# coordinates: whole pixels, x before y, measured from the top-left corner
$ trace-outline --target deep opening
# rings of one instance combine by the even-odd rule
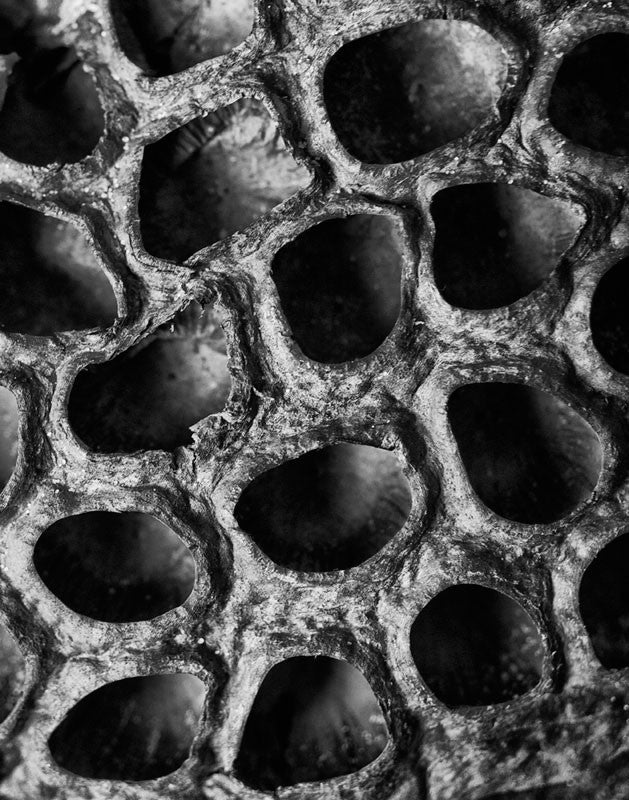
[[[532,387],[513,383],[480,383],[460,387],[451,395],[448,405],[448,415],[470,483],[478,496],[489,508],[502,517],[524,523],[550,523],[565,516],[590,497],[598,480],[602,464],[602,451],[599,439],[589,424],[565,403],[551,394]]]
[[[21,652],[15,639],[6,626],[0,622],[0,722],[4,721],[12,711],[20,696],[25,675],[25,663]]]
[[[629,666],[629,534],[623,534],[602,549],[586,570],[581,581],[579,596],[581,614],[597,658],[605,668],[623,668]]]
[[[19,428],[19,416],[16,398],[11,391],[0,385],[0,491],[6,486],[12,475],[17,461]]]
[[[550,96],[548,111],[551,124],[561,133],[575,143],[597,151],[619,156],[626,156],[629,152],[629,35],[622,33],[604,33],[583,41],[565,56],[558,71]]]
[[[627,314],[626,299],[629,295],[629,258],[625,258],[610,269],[601,279],[593,296],[590,321],[593,343],[604,359],[618,372],[629,375],[629,314]]]
[[[236,506],[235,516],[238,523],[273,561],[285,567],[307,571],[329,571],[349,568],[358,565],[378,552],[404,524],[410,512],[412,503],[410,488],[397,458],[393,453],[371,446],[341,443],[307,453],[267,471],[255,478],[243,492]]]
[[[190,551],[170,528],[148,514],[132,512],[120,513],[94,511],[61,519],[47,529],[38,540],[33,555],[35,567],[46,586],[73,611],[105,622],[131,622],[151,619],[182,604],[192,592],[195,579],[195,563]]]
[[[298,783],[324,780],[355,772],[374,760],[384,750],[388,737],[388,731],[378,703],[368,682],[358,670],[344,661],[326,657],[294,657],[276,665],[267,675],[260,688],[247,721],[235,767],[237,772],[246,783],[264,791]]]
[[[449,706],[486,705],[508,701],[529,691],[538,684],[543,671],[544,649],[538,628],[531,617],[516,601],[500,592],[472,584],[463,584],[447,588],[430,601],[417,617],[411,628],[411,651],[421,677],[437,698]]]
[[[70,224],[26,207],[6,202],[0,202],[0,278],[4,287],[0,303],[0,326],[8,331],[36,335],[50,335],[62,331],[108,326],[114,322],[117,312],[117,303],[111,284],[98,262],[92,248],[83,233]]]
[[[542,284],[559,264],[563,256],[574,242],[585,220],[583,214],[567,201],[547,197],[528,189],[507,184],[482,183],[456,186],[440,191],[432,202],[431,211],[435,224],[435,238],[433,258],[434,280],[445,301],[454,306],[470,309],[486,309],[508,305],[527,295]]]
[[[0,150],[17,161],[39,166],[55,162],[70,163],[79,161],[94,150],[104,130],[104,117],[94,82],[73,48],[60,45],[39,33],[36,25],[28,18],[25,4],[24,19],[5,28],[0,43],[1,52],[11,54],[4,61],[13,67],[6,82],[0,80],[0,97],[5,96],[0,111]],[[0,26],[5,22],[5,13],[0,12]]]
[[[504,50],[489,33],[472,23],[440,20],[412,22],[349,42],[334,54],[327,65],[324,76],[324,97],[330,121],[341,143],[349,153],[364,162],[383,164],[403,161],[423,154],[465,135],[484,122],[497,118],[497,104],[506,81],[507,59]]]
[[[125,678],[105,685],[87,695],[71,709],[49,738],[49,746],[53,759],[63,769],[86,778],[136,781],[152,779],[168,774],[179,768],[187,758],[197,730],[205,695],[205,686],[196,676],[185,674],[161,674],[144,677]]]
[[[302,233],[293,241],[281,248],[275,256],[272,274],[278,289],[283,310],[297,342],[306,356],[320,362],[337,363],[368,355],[384,341],[394,326],[400,311],[400,288],[402,264],[402,244],[400,235],[393,220],[384,216],[363,214],[321,222]]]
[[[122,47],[128,57],[140,67],[160,76],[175,73],[208,59],[225,54],[242,42],[251,32],[253,24],[253,0],[112,0],[111,4],[115,27]]]
[[[169,324],[165,325],[134,347],[108,362],[87,367],[77,375],[69,400],[69,420],[76,434],[89,448],[102,452],[132,452],[145,449],[171,449],[192,443],[191,427],[207,416],[221,411],[225,406],[231,386],[224,334],[221,325],[222,317],[208,308],[203,309],[196,303],[192,303]]]
[[[221,240],[246,227],[310,183],[309,172],[296,162],[282,140],[276,124],[259,100],[243,99],[203,117],[195,120],[145,148],[140,185],[139,214],[144,248],[154,256],[180,262],[200,249]]]

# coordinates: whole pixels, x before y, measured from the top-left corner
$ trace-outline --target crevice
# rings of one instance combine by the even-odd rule
[[[85,329],[111,325],[116,319],[117,303],[111,284],[96,258],[92,247],[82,232],[71,224],[23,206],[0,201],[0,277],[4,286],[0,305],[0,327],[11,332],[43,336],[69,330]]]
[[[72,47],[65,47],[35,33],[34,26],[10,38],[18,58],[12,55],[5,58],[5,65],[13,65],[6,81],[4,100],[0,109],[0,150],[14,160],[38,166],[44,166],[55,162],[70,163],[79,161],[91,153],[100,140],[105,124],[103,112],[93,79],[85,68]]]
[[[91,449],[102,452],[132,452],[145,449],[159,449],[170,450],[192,442],[191,427],[202,419],[223,409],[230,393],[231,384],[221,315],[193,302],[170,323],[163,326],[138,344],[110,361],[87,367],[78,374],[70,395],[68,411],[70,422],[77,436]]]
[[[570,513],[590,497],[598,480],[602,465],[602,448],[596,433],[580,415],[552,394],[521,384],[492,382],[463,386],[454,391],[448,403],[448,416],[470,483],[478,496],[492,511],[508,519],[528,524],[554,522]]]
[[[105,685],[87,695],[71,709],[49,738],[49,747],[54,761],[62,768],[86,778],[137,781],[153,779],[170,773],[179,768],[187,758],[197,730],[205,695],[205,686],[196,676],[185,674],[161,674],[123,679]]]
[[[161,76],[176,73],[201,62],[227,53],[246,39],[253,27],[253,0],[112,0],[111,5],[115,27],[122,47],[129,59],[142,68]]]
[[[590,322],[593,343],[601,355],[612,368],[625,375],[629,375],[629,315],[627,311],[627,299],[629,295],[629,258],[625,258],[610,269],[601,279],[593,296],[591,309]]]
[[[278,290],[282,307],[297,342],[304,354],[314,360],[326,363],[338,363],[369,355],[384,341],[397,321],[400,309],[402,254],[401,235],[392,219],[379,215],[361,214],[322,222],[305,231],[279,250],[273,261],[272,274]]]
[[[551,274],[575,240],[585,221],[584,215],[569,202],[544,196],[531,190],[507,184],[483,183],[454,186],[440,191],[433,200],[431,210],[435,225],[433,265],[435,283],[445,300],[453,306],[469,309],[486,309],[508,305],[524,297],[540,286]]]
[[[430,601],[420,612],[411,629],[411,651],[421,677],[436,697],[450,707],[486,705],[508,701],[533,689],[541,678],[544,659],[544,648],[538,628],[531,617],[516,601],[500,592],[472,584],[462,584],[447,588]]]
[[[550,122],[559,132],[577,144],[596,151],[618,156],[628,156],[629,149],[629,35],[617,32],[596,35],[582,42],[563,58],[551,91],[548,110]]]
[[[605,668],[624,668],[629,666],[629,534],[624,534],[615,539],[601,550],[586,570],[581,581],[579,599],[581,615],[597,657]]]
[[[355,772],[378,757],[387,743],[388,731],[378,703],[368,682],[356,668],[341,660],[320,656],[291,658],[277,665],[269,672],[261,686],[247,721],[235,767],[238,775],[249,785],[267,791],[302,782],[321,781]]]
[[[46,586],[67,606],[78,613],[106,622],[132,622],[151,619],[182,604],[192,592],[195,579],[195,563],[190,551],[170,528],[148,514],[131,512],[121,513],[95,511],[64,518],[47,528],[36,543],[33,556],[35,567]]]
[[[377,553],[406,522],[412,505],[410,488],[396,454],[371,446],[341,443],[312,451],[269,470],[256,477],[243,492],[236,506],[235,517],[240,526],[273,561],[285,567],[307,571],[326,571],[344,569],[358,565]]]
[[[349,153],[364,162],[382,164],[399,162],[419,156],[467,134],[483,123],[497,117],[497,104],[506,81],[507,59],[504,50],[489,33],[472,23],[440,20],[408,23],[354,40],[341,47],[329,61],[324,74],[324,97],[331,123],[341,143]]]

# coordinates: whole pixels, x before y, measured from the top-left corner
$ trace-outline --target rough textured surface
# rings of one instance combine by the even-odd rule
[[[66,47],[73,47],[99,97],[103,133],[92,153],[81,160],[47,166],[50,154],[37,149],[37,136],[50,142],[47,111],[30,144],[0,156],[0,200],[24,205],[72,224],[85,236],[118,299],[118,315],[111,327],[32,336],[4,329],[0,334],[0,379],[18,400],[17,464],[0,497],[0,613],[23,653],[21,694],[1,726],[2,798],[249,799],[269,796],[247,787],[234,771],[243,731],[259,687],[271,668],[291,657],[325,655],[358,667],[378,699],[390,738],[380,756],[355,774],[275,790],[280,798],[431,800],[625,799],[629,784],[629,665],[606,670],[597,659],[579,612],[580,578],[600,550],[629,527],[629,379],[608,366],[593,344],[588,321],[592,297],[602,274],[629,254],[626,148],[610,135],[614,114],[602,125],[613,154],[585,149],[551,126],[546,109],[560,60],[584,39],[608,31],[629,33],[629,4],[623,0],[439,0],[260,0],[253,10],[253,30],[235,49],[204,62],[222,46],[202,41],[203,13],[187,17],[173,57],[137,55],[137,18],[123,33],[105,0],[2,0],[0,97],[15,60],[10,18],[19,30],[26,59],[36,31],[57,54],[53,62],[71,70]],[[289,570],[268,558],[235,522],[234,509],[243,490],[259,474],[317,448],[341,442],[378,446],[394,451],[410,484],[414,505],[402,527],[374,557],[350,569],[320,573]],[[83,368],[119,355],[155,335],[193,300],[222,314],[232,386],[223,410],[194,423],[191,444],[170,451],[94,452],[75,436],[67,413],[73,383]],[[535,525],[498,517],[474,493],[448,419],[448,398],[460,386],[491,381],[523,382],[554,395],[590,424],[601,443],[602,466],[593,492],[581,493],[561,518]],[[458,83],[448,102],[458,115],[406,143],[423,156],[392,164],[391,136],[381,136],[390,97],[375,92],[376,122],[350,103],[342,136],[354,142],[364,126],[378,163],[361,163],[342,146],[325,109],[324,72],[330,56],[346,42],[422,18],[478,24],[501,45],[505,61],[473,75],[471,91],[489,75],[468,131],[461,125]],[[283,313],[271,266],[278,250],[330,216],[386,215],[400,230],[401,300],[399,317],[383,344],[369,356],[342,364],[313,362],[302,355]],[[572,206],[584,224],[576,239],[558,235],[567,257],[531,291],[505,307],[458,307],[445,302],[433,277],[431,201],[439,191],[465,183],[515,184]],[[125,623],[99,621],[70,611],[41,581],[33,563],[34,543],[49,526],[64,517],[96,511],[149,513],[178,533],[196,560],[197,584],[184,604],[154,619]],[[409,635],[418,613],[445,587],[472,582],[501,591],[520,603],[542,636],[541,679],[532,689],[496,705],[447,706],[421,680]],[[189,759],[174,773],[141,783],[73,775],[52,759],[47,741],[71,709],[90,692],[117,680],[182,672],[202,680],[207,698],[197,727],[186,716],[180,729],[197,731]],[[238,165],[242,140],[232,127],[209,144],[201,175],[220,173],[207,205],[230,219],[209,219],[205,247],[178,264],[149,254],[142,243],[138,209],[144,149],[200,117],[241,120],[249,97],[265,107],[277,134],[258,122],[246,128],[246,163]],[[276,181],[296,178],[276,151],[279,133],[310,184],[288,198]],[[421,87],[422,60],[408,70],[391,55],[385,74],[405,73],[414,102]],[[438,108],[439,85],[458,78],[443,67],[427,90],[428,108]],[[249,28],[245,16],[226,25],[235,45]],[[95,132],[79,113],[76,134],[83,145]],[[154,18],[152,25],[176,37],[180,22]],[[256,209],[244,189],[257,171]],[[404,118],[431,126],[412,103]],[[75,113],[70,101],[59,120],[64,130]],[[325,82],[343,81],[342,58]],[[404,34],[400,53],[413,53],[412,41]],[[583,439],[576,435],[574,452],[585,459]],[[274,165],[265,178],[264,158],[270,152]],[[176,247],[200,241],[198,230]],[[12,100],[11,113],[31,114]],[[216,195],[234,189],[225,206]],[[248,226],[234,233],[233,218]]]

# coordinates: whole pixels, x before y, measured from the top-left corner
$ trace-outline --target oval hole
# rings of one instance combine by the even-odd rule
[[[202,419],[223,409],[229,395],[231,384],[221,315],[193,303],[170,323],[165,325],[137,345],[108,362],[87,367],[76,378],[69,400],[69,418],[74,431],[88,447],[101,452],[132,452],[144,449],[160,449],[169,450],[192,443],[191,427]]]
[[[529,691],[538,684],[543,671],[544,649],[538,629],[531,617],[516,601],[500,592],[472,584],[464,584],[450,587],[441,592],[422,609],[411,628],[411,651],[421,677],[438,699],[452,707],[462,705],[486,705],[508,701]]]
[[[235,769],[244,781],[255,788],[271,791],[280,787],[304,782],[321,781],[355,772],[378,757],[387,743],[388,731],[378,703],[369,684],[359,671],[344,661],[326,657],[293,657],[273,667],[261,685],[246,724]]]
[[[574,241],[585,220],[583,213],[567,201],[546,197],[531,190],[506,184],[483,183],[455,186],[438,192],[432,202],[431,211],[435,225],[433,265],[435,283],[444,299],[453,306],[469,309],[488,309],[510,304],[532,292],[548,278]]]
[[[497,119],[497,105],[507,76],[507,60],[503,49],[489,33],[472,23],[440,20],[429,20],[421,22],[411,22],[349,42],[332,56],[324,72],[324,98],[331,123],[341,143],[351,155],[364,162],[383,164],[399,162],[416,157],[467,134],[486,120]]]
[[[43,582],[63,603],[76,612],[105,622],[131,622],[151,619],[182,604],[192,592],[195,580],[195,562],[189,550],[171,529],[148,514],[132,512],[119,513],[94,511],[61,519],[48,528],[40,537],[34,549],[34,564]]]
[[[629,315],[627,311],[627,297],[629,297],[629,258],[625,258],[610,269],[601,279],[593,296],[590,321],[593,343],[601,355],[612,368],[625,375],[629,375]]]
[[[139,212],[141,233],[145,249],[156,257],[179,262],[201,249],[244,229],[289,197],[308,185],[310,178],[308,171],[296,161],[284,143],[277,125],[261,102],[251,99],[241,99],[202,118],[197,119],[145,148],[140,182]]]
[[[590,497],[596,485],[602,466],[602,451],[599,439],[588,423],[561,400],[546,392],[522,384],[496,382],[473,384],[461,387],[453,392],[448,403],[448,417],[470,482],[478,497],[494,512],[505,518],[524,523],[550,523],[565,516]]]
[[[25,663],[20,649],[14,637],[4,623],[0,623],[0,724],[7,718],[15,706],[20,696],[23,686],[25,674]]]
[[[225,54],[243,41],[249,34],[253,25],[253,0],[111,0],[112,14],[120,43],[127,56],[137,65],[159,75],[173,74],[208,59]]]
[[[12,392],[0,385],[0,490],[4,488],[12,476],[17,461],[19,428],[19,417],[16,399]]]
[[[63,769],[86,778],[137,781],[153,779],[171,773],[180,767],[187,758],[196,734],[205,696],[205,686],[196,676],[185,674],[162,674],[143,677],[126,678],[105,685],[87,695],[71,709],[49,738],[49,747],[54,761]]]
[[[597,658],[605,668],[621,668],[629,666],[629,534],[623,534],[603,548],[585,571],[580,585],[579,598],[581,614]]]
[[[48,165],[54,162],[71,163],[81,160],[94,150],[104,130],[104,117],[94,82],[72,47],[47,45],[25,35],[17,38],[15,48],[20,56],[13,66],[0,112],[0,150],[15,160],[38,166]]]
[[[236,506],[235,516],[238,523],[273,561],[286,567],[308,571],[323,571],[344,569],[358,565],[378,552],[404,524],[410,512],[412,503],[410,488],[397,457],[392,453],[375,447],[341,443],[310,452],[261,474],[244,490]]]
[[[299,347],[311,359],[326,363],[336,363],[367,356],[383,342],[394,326],[400,311],[401,254],[402,242],[394,221],[384,216],[364,214],[325,221],[310,228],[279,250],[273,261],[272,274],[277,287],[282,307]]]
[[[67,330],[85,329],[112,324],[116,317],[117,303],[110,283],[85,235],[71,224],[19,205],[3,202],[0,205],[0,277],[3,283],[3,292],[0,301],[0,326],[12,332],[44,336]]]
[[[548,110],[550,122],[562,134],[577,144],[593,150],[619,156],[626,156],[629,151],[629,34],[615,32],[597,35],[580,43],[563,59],[551,91]]]

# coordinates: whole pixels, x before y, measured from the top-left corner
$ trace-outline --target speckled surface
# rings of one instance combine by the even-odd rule
[[[317,0],[259,2],[251,34],[232,51],[165,77],[150,77],[127,58],[117,41],[107,3],[84,0],[41,1],[38,13],[48,18],[52,36],[74,47],[95,83],[104,111],[105,131],[93,153],[77,163],[36,167],[0,156],[0,197],[69,221],[87,235],[116,292],[119,316],[112,327],[41,337],[0,332],[0,380],[16,394],[20,411],[18,461],[0,500],[0,591],[2,616],[20,644],[27,665],[21,697],[1,727],[4,773],[1,798],[116,798],[132,800],[263,798],[234,777],[233,768],[246,718],[264,676],[273,665],[291,656],[326,654],[360,667],[380,702],[391,738],[381,757],[356,774],[277,790],[275,797],[357,800],[527,800],[534,798],[623,800],[629,796],[629,689],[627,670],[604,670],[595,656],[577,607],[580,576],[601,548],[629,526],[629,380],[610,368],[592,345],[588,322],[591,299],[601,274],[629,253],[627,160],[575,146],[549,124],[546,108],[560,58],[584,38],[603,31],[629,31],[629,3],[547,0],[471,0],[464,2]],[[507,63],[506,83],[498,103],[468,135],[401,164],[361,164],[341,146],[327,116],[322,87],[325,63],[342,43],[413,19],[460,19],[481,25],[502,45]],[[177,263],[153,258],[142,247],[137,210],[143,149],[179,127],[245,97],[262,101],[297,162],[312,177],[309,185],[247,227]],[[269,560],[237,525],[232,512],[242,491],[255,475],[312,449],[340,441],[384,446],[398,454],[413,493],[413,508],[401,531],[371,560],[349,570],[319,574],[290,571]],[[84,366],[119,354],[168,321],[191,301],[212,302],[224,314],[232,387],[226,408],[194,426],[193,444],[168,453],[95,454],[74,436],[66,411],[73,380]],[[556,394],[590,423],[602,443],[603,467],[593,495],[556,523],[527,525],[499,518],[480,502],[468,481],[446,413],[447,398],[459,385],[492,380],[523,381]],[[397,223],[403,243],[401,315],[389,336],[371,356],[341,365],[314,363],[300,353],[281,310],[271,271],[273,254],[310,226],[334,215],[384,213]],[[531,294],[507,307],[478,312],[449,306],[433,281],[431,199],[440,190],[465,182],[509,182],[576,205],[586,222],[566,261]],[[102,623],[71,612],[40,582],[32,562],[33,545],[46,527],[66,515],[95,510],[151,512],[181,536],[197,560],[197,585],[184,605],[148,622]],[[208,687],[205,709],[190,759],[173,775],[139,784],[76,777],[56,766],[46,741],[74,703],[106,682],[156,672],[188,672],[200,677]],[[408,633],[417,614],[439,590],[457,582],[493,586],[519,601],[539,626],[545,650],[542,680],[531,692],[496,706],[448,709],[423,684],[411,655]]]

